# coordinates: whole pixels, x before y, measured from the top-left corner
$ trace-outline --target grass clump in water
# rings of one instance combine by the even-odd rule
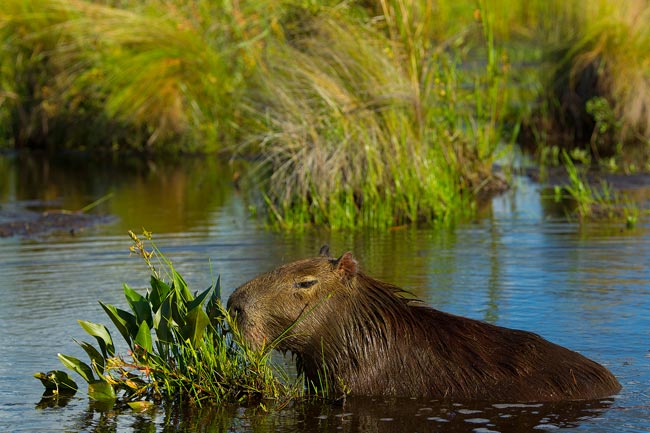
[[[426,221],[450,222],[461,214],[471,214],[473,197],[494,185],[492,166],[501,144],[500,115],[504,103],[505,75],[494,47],[486,37],[489,56],[487,74],[473,74],[460,68],[460,52],[436,43],[438,32],[433,19],[435,8],[430,0],[411,1],[391,0],[380,2],[379,16],[372,20],[356,19],[336,8],[321,8],[301,20],[299,33],[283,33],[270,40],[261,60],[263,73],[258,77],[264,97],[262,103],[252,105],[258,124],[260,149],[267,168],[266,201],[272,219],[281,227],[301,227],[306,224],[323,224],[334,228],[387,227]],[[489,28],[487,20],[481,24]]]
[[[74,357],[60,354],[59,358],[64,365],[79,374],[88,384],[88,395],[95,400],[112,404],[116,402],[125,403],[138,410],[143,409],[157,402],[179,399],[196,403],[261,403],[266,400],[282,401],[300,395],[299,387],[290,385],[286,375],[270,362],[270,349],[252,350],[244,343],[235,323],[220,301],[220,281],[198,294],[192,294],[185,281],[174,269],[171,263],[152,242],[152,249],[148,251],[139,237],[130,232],[134,244],[130,250],[143,258],[151,270],[151,285],[144,296],[124,284],[124,292],[130,311],[99,302],[129,347],[127,356],[117,352],[109,330],[102,324],[79,321],[83,329],[97,341],[97,346],[84,342],[78,342],[87,354],[91,362],[87,363]],[[63,370],[35,374],[46,386],[46,395],[59,396],[76,391],[76,384]],[[145,231],[143,236],[151,242],[150,233]]]
[[[622,199],[619,193],[612,188],[606,181],[601,181],[599,186],[591,186],[583,170],[575,165],[571,157],[565,150],[561,152],[568,178],[567,184],[563,187],[556,186],[555,191],[555,200],[560,201],[568,197],[575,205],[573,213],[581,222],[587,221],[624,219],[627,227],[631,228],[635,226],[640,212],[637,206]]]

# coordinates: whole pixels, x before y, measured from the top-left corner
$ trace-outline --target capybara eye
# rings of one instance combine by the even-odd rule
[[[305,289],[311,287],[317,283],[317,280],[313,279],[315,280],[308,280],[296,282],[294,283],[294,287],[297,288]]]

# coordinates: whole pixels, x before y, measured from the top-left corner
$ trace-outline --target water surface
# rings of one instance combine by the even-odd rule
[[[412,228],[393,231],[278,233],[265,230],[250,214],[245,196],[232,185],[233,174],[242,168],[224,162],[194,159],[175,163],[133,161],[93,163],[85,160],[56,162],[33,157],[0,157],[0,210],[5,215],[49,209],[78,209],[111,192],[113,197],[92,211],[115,216],[107,222],[74,231],[54,231],[33,237],[0,237],[0,431],[58,432],[251,431],[371,431],[512,432],[536,430],[607,432],[650,432],[650,226],[646,220],[630,231],[621,223],[583,225],[565,220],[539,186],[521,178],[517,189],[492,201],[476,220],[450,229]],[[38,407],[43,386],[31,375],[36,372],[62,368],[55,355],[60,352],[84,358],[84,353],[71,338],[86,338],[76,319],[109,323],[97,300],[124,307],[121,283],[144,288],[148,282],[147,269],[138,258],[129,257],[127,230],[144,227],[154,232],[156,242],[194,289],[206,288],[220,273],[226,297],[241,283],[283,262],[316,254],[321,245],[328,242],[334,255],[351,249],[367,273],[406,288],[436,308],[505,326],[533,331],[550,340],[580,352],[610,368],[624,387],[612,400],[547,405],[519,405],[500,395],[494,401],[469,404],[403,399],[350,399],[343,404],[300,404],[269,413],[249,408],[191,408],[161,407],[145,414],[96,408],[81,391],[63,408]]]

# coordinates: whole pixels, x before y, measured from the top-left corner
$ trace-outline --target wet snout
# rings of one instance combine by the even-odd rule
[[[227,302],[227,308],[232,316],[236,316],[238,324],[242,324],[246,315],[246,306],[248,302],[248,297],[244,290],[239,288],[230,296]]]
[[[255,310],[254,301],[247,291],[245,285],[234,291],[228,300],[227,305],[230,314],[235,317],[236,324],[242,336],[251,347],[256,348],[260,347],[266,339],[260,326],[259,311]]]

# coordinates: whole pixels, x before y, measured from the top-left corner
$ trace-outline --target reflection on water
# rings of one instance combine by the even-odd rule
[[[59,232],[37,237],[0,238],[0,394],[0,431],[62,431],[129,432],[178,431],[478,431],[524,431],[560,428],[591,432],[650,431],[650,316],[650,228],[645,220],[632,230],[625,230],[621,223],[582,226],[564,220],[547,207],[536,186],[524,180],[518,189],[494,200],[478,220],[449,229],[413,228],[382,232],[344,232],[310,231],[298,234],[268,232],[249,216],[245,198],[232,187],[233,172],[242,169],[220,161],[191,159],[180,162],[53,162],[31,157],[16,159],[0,158],[0,211],[78,209],[112,191],[114,196],[92,212],[117,216],[115,220],[74,233]],[[81,391],[63,407],[36,407],[43,387],[31,374],[60,367],[55,353],[85,356],[71,339],[85,337],[75,319],[108,323],[97,301],[123,306],[122,282],[138,287],[147,286],[147,271],[140,261],[128,257],[128,229],[138,230],[143,226],[154,232],[156,241],[195,290],[207,287],[219,272],[222,278],[225,296],[243,282],[286,261],[316,254],[321,245],[328,242],[334,255],[351,249],[369,274],[404,287],[436,308],[510,327],[530,330],[608,365],[625,387],[612,402],[573,403],[538,407],[489,403],[472,405],[409,400],[348,399],[344,406],[307,402],[266,414],[256,409],[164,407],[143,414],[114,409],[103,411],[90,405]],[[507,401],[507,396],[495,396],[495,401]]]
[[[319,401],[291,403],[288,407],[266,411],[256,408],[216,407],[190,407],[186,405],[169,405],[155,408],[139,414],[128,410],[99,410],[90,404],[65,426],[67,431],[113,432],[125,429],[141,432],[153,431],[187,433],[237,431],[287,432],[360,432],[377,433],[438,431],[449,433],[471,432],[482,433],[498,432],[505,433],[515,433],[575,428],[586,421],[597,422],[613,404],[614,400],[590,401],[579,401],[559,403],[456,403],[407,399],[348,398],[345,402],[335,404]]]
[[[65,159],[55,163],[41,156],[21,155],[13,159],[11,165],[6,158],[0,162],[0,168],[4,169],[0,178],[0,201],[4,208],[24,208],[36,210],[62,209],[78,210],[112,192],[112,198],[94,209],[92,213],[106,213],[119,217],[121,227],[140,227],[144,225],[156,232],[181,232],[197,228],[233,194],[232,182],[233,174],[237,169],[233,164],[213,158],[202,159],[190,158],[180,163],[172,161],[147,161],[129,160],[89,162],[85,160]]]

